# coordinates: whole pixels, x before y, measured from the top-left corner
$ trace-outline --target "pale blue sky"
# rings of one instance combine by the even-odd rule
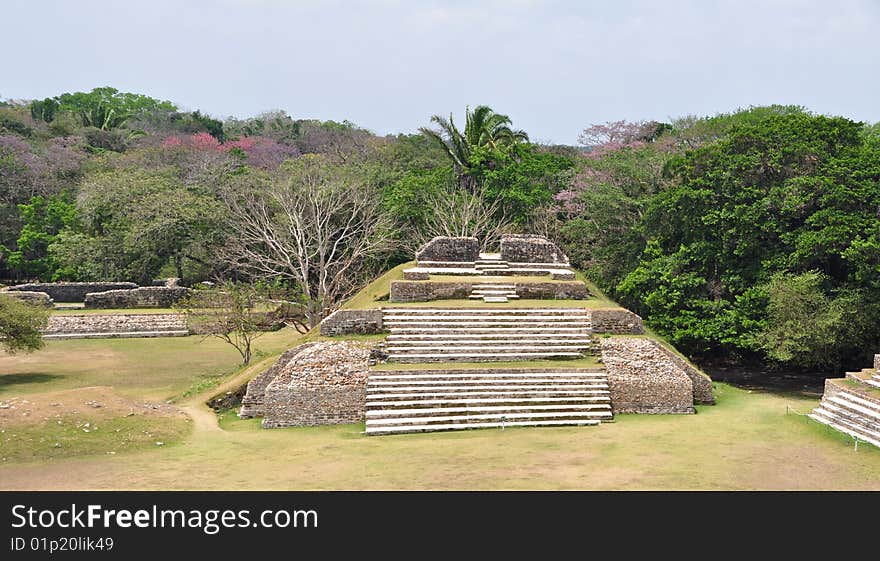
[[[0,98],[32,98],[108,85],[173,101],[185,109],[200,109],[217,117],[254,115],[265,110],[283,109],[296,118],[348,119],[381,134],[414,131],[436,113],[462,115],[464,106],[484,103],[512,117],[515,126],[527,130],[535,140],[574,144],[580,130],[592,123],[623,119],[666,119],[686,114],[712,114],[750,105],[777,103],[805,105],[812,111],[880,122],[880,0],[614,0],[599,1],[527,0],[446,1],[412,0],[0,0],[3,24]]]

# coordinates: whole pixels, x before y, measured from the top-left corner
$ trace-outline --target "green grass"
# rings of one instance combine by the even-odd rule
[[[400,265],[383,274],[360,291],[343,305],[343,309],[366,309],[379,307],[389,304],[387,300],[390,293],[390,284],[392,280],[403,280],[403,270],[415,266],[415,261],[411,261]]]
[[[855,453],[851,440],[800,415],[786,415],[786,404],[805,412],[818,403],[813,399],[741,390],[717,383],[718,406],[698,408],[698,415],[619,415],[615,422],[597,427],[484,430],[375,437],[363,436],[363,424],[262,430],[259,420],[239,420],[232,411],[222,415],[219,430],[197,431],[175,446],[123,454],[52,460],[48,462],[0,462],[0,487],[7,489],[80,488],[104,489],[636,489],[880,489],[880,451],[863,444]]]
[[[149,448],[158,448],[177,444],[190,434],[192,428],[191,423],[180,417],[159,417],[146,420],[140,416],[125,417],[97,420],[87,414],[68,414],[37,425],[16,426],[0,429],[0,463],[55,460],[77,456],[104,455],[109,456]]]
[[[239,370],[240,357],[234,348],[216,338],[204,339],[200,336],[158,338],[51,340],[46,342],[45,348],[31,354],[10,355],[0,352],[0,397],[89,386],[112,386],[120,393],[164,401],[179,396],[190,388],[207,380],[216,381]],[[277,354],[294,345],[300,336],[294,330],[286,329],[276,332],[271,332],[256,340],[254,346],[259,354]]]

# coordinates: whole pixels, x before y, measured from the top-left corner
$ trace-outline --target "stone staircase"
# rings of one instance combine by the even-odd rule
[[[564,358],[582,358],[590,345],[591,326],[589,312],[580,308],[491,309],[477,308],[384,308],[383,313],[383,325],[390,333],[385,344],[390,361],[408,363],[510,361]]]
[[[853,392],[846,391],[840,388],[830,391],[826,381],[826,390],[820,405],[807,416],[817,421],[860,440],[880,447],[880,404],[874,401],[867,400]]]
[[[515,284],[487,283],[482,284],[477,284],[473,285],[468,299],[481,299],[487,303],[505,303],[511,300],[520,298],[516,292]]]
[[[372,371],[367,381],[366,394],[366,435],[373,435],[466,429],[538,426],[575,426],[594,425],[613,419],[607,377],[602,369],[522,369]]]
[[[500,254],[491,254],[483,253],[475,263],[474,267],[480,274],[489,275],[503,273],[509,271],[510,267],[508,262],[500,259]]]

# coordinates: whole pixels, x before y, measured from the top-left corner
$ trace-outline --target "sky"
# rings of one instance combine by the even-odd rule
[[[414,132],[435,114],[454,115],[461,122],[467,105],[487,104],[542,143],[576,144],[579,132],[592,124],[625,119],[666,121],[683,115],[713,115],[752,105],[799,104],[815,112],[870,122],[880,121],[880,0],[571,0],[0,0],[3,24],[0,98],[33,99],[106,85],[171,101],[186,110],[198,109],[219,118],[252,116],[281,108],[295,118],[346,119],[380,134]]]

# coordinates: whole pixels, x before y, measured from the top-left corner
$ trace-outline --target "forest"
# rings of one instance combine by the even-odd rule
[[[838,370],[863,366],[880,345],[880,125],[813,113],[800,105],[755,107],[709,116],[688,115],[666,121],[586,123],[576,146],[534,144],[510,117],[483,104],[466,108],[463,122],[439,114],[414,125],[419,133],[381,136],[347,121],[297,119],[278,109],[247,119],[219,119],[144,95],[104,87],[37,100],[0,100],[0,282],[125,280],[148,284],[156,277],[180,277],[187,286],[205,280],[271,284],[296,293],[312,326],[380,272],[409,259],[417,247],[435,235],[476,235],[489,247],[503,232],[536,232],[556,240],[588,278],[609,296],[643,316],[650,327],[694,359],[732,363],[763,363],[784,368]]]

